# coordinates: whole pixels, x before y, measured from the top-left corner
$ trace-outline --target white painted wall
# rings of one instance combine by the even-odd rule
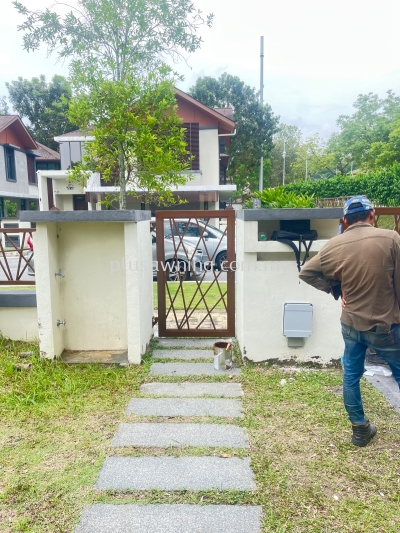
[[[335,301],[332,296],[317,290],[299,280],[293,251],[282,243],[258,242],[258,223],[237,219],[237,254],[238,268],[236,276],[237,282],[237,336],[242,355],[253,361],[288,360],[328,364],[333,360],[337,361],[343,354],[343,342],[340,329],[340,318],[341,306],[340,301]],[[304,341],[304,346],[299,348],[288,347],[286,337],[282,335],[283,315],[284,302],[310,302],[313,306],[313,334]],[[312,225],[322,235],[327,236],[328,227],[332,230],[331,237],[337,234],[337,221],[322,221],[321,228],[318,221],[314,221]],[[313,245],[314,255],[319,247],[316,241]],[[276,251],[272,251],[273,246],[277,246]]]
[[[91,351],[96,350],[128,350],[129,362],[139,363],[152,335],[152,319],[153,315],[151,245],[149,221],[136,222],[78,222],[38,223],[35,238],[35,258],[40,347],[42,355],[48,358],[61,355],[63,350]],[[139,271],[127,267],[130,260],[133,265],[138,261],[145,261],[145,269]],[[57,320],[66,321],[66,325],[57,326]],[[65,277],[55,275],[60,268]]]
[[[201,181],[202,185],[219,185],[219,153],[218,130],[217,128],[213,129],[199,130],[200,167],[202,174]],[[187,182],[189,186],[192,182]]]
[[[37,311],[36,307],[0,307],[0,331],[3,336],[15,340],[21,340],[23,341],[34,340],[38,338],[38,332]]]
[[[119,223],[106,224],[102,223],[86,223],[73,222],[58,224],[60,268],[65,275],[61,280],[61,297],[63,304],[63,317],[67,323],[65,330],[65,350],[106,350],[110,349],[121,350],[127,348],[126,296],[124,276],[112,276],[110,265],[112,260],[122,260],[124,254],[123,225]]]

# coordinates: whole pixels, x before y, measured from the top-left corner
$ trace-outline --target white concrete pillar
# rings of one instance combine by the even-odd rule
[[[61,354],[64,348],[64,326],[57,326],[57,320],[63,320],[60,293],[60,288],[61,278],[55,275],[59,270],[58,244],[56,223],[38,223],[34,237],[34,252],[36,289],[37,299],[37,308],[40,351],[42,356],[49,359],[53,359]]]
[[[126,222],[124,226],[125,250],[126,276],[127,314],[128,359],[131,364],[140,364],[142,355],[146,351],[148,343],[152,335],[153,299],[152,256],[150,229],[150,222],[146,220],[134,224]]]

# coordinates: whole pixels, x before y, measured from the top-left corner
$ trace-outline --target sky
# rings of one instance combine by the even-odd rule
[[[358,94],[378,93],[382,98],[389,89],[400,95],[400,60],[397,23],[400,17],[400,2],[396,0],[382,0],[375,2],[364,0],[337,0],[330,2],[319,0],[286,0],[279,2],[252,0],[193,0],[203,13],[215,13],[213,28],[202,28],[200,32],[203,42],[201,49],[188,58],[188,65],[182,62],[173,67],[186,78],[179,86],[183,90],[188,90],[200,76],[218,77],[224,72],[240,77],[247,85],[260,89],[260,36],[264,36],[264,101],[270,104],[274,113],[280,116],[281,122],[301,127],[305,137],[317,133],[325,139],[336,129],[336,120],[340,114],[351,114],[354,109],[352,105]],[[56,62],[56,57],[47,58],[45,49],[29,54],[22,49],[22,33],[16,29],[21,20],[10,0],[0,0],[3,9],[0,24],[0,96],[8,94],[4,83],[20,76],[28,79],[43,73],[49,79],[55,74],[68,75],[68,65]],[[52,0],[20,0],[31,9],[41,9],[52,4]]]

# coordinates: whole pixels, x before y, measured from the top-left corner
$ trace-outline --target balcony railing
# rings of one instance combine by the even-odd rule
[[[35,271],[34,269],[33,252],[27,243],[28,237],[34,235],[35,229],[8,228],[6,229],[0,229],[0,285],[35,285],[35,280],[34,275]]]

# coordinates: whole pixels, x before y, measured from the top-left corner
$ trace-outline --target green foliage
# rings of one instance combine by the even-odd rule
[[[220,108],[229,107],[233,108],[234,119],[237,124],[237,134],[230,138],[230,144],[225,151],[232,157],[226,176],[237,186],[239,196],[258,189],[259,177],[260,157],[264,156],[264,172],[267,178],[270,172],[270,165],[269,154],[272,148],[272,138],[277,126],[278,118],[274,116],[269,105],[260,105],[258,95],[254,88],[248,86],[236,76],[224,73],[217,79],[210,77],[199,78],[189,92],[195,99],[212,108]]]
[[[117,183],[120,187],[120,209],[126,209],[126,192],[136,197],[147,195],[149,201],[164,204],[173,203],[172,187],[185,184],[188,177],[180,173],[188,168],[186,143],[182,121],[178,116],[173,80],[169,79],[170,71],[164,68],[154,72],[144,79],[126,76],[125,80],[115,81],[101,79],[93,80],[91,92],[83,93],[71,101],[70,118],[95,139],[86,143],[83,158],[70,172],[70,179],[82,182],[93,172],[100,173],[106,182],[117,178]]]
[[[72,93],[70,84],[65,77],[57,75],[53,76],[51,82],[46,82],[45,75],[39,77],[35,77],[30,80],[24,79],[20,76],[18,79],[6,84],[9,94],[9,99],[14,109],[21,117],[29,122],[27,129],[34,138],[37,141],[58,151],[58,144],[52,139],[56,136],[76,129],[75,125],[68,120],[68,108]]]
[[[400,97],[396,96],[392,91],[388,91],[386,98],[380,99],[377,94],[370,93],[359,96],[354,104],[356,110],[353,115],[341,115],[337,122],[341,132],[332,136],[328,143],[327,151],[334,156],[334,165],[337,171],[344,175],[350,171],[352,162],[355,168],[360,168],[365,171],[381,168],[399,159],[400,153],[399,137],[400,115]]]
[[[326,179],[305,181],[288,184],[285,188],[285,192],[292,192],[296,194],[314,195],[315,198],[328,198],[357,195],[361,194],[366,196],[377,205],[386,206],[400,206],[400,163],[396,162],[390,167],[378,171],[358,174],[354,177],[342,176]]]
[[[97,70],[107,79],[122,80],[128,72],[138,75],[159,65],[165,55],[175,60],[185,53],[192,53],[201,46],[201,38],[195,34],[201,25],[211,26],[213,16],[209,15],[204,18],[191,0],[78,0],[75,6],[71,6],[60,0],[50,1],[48,9],[31,11],[19,1],[14,0],[13,5],[26,20],[17,29],[24,31],[23,46],[28,52],[38,50],[42,44],[46,44],[49,54],[56,53],[60,59],[72,58],[71,68],[72,74]]]
[[[254,193],[253,197],[261,199],[261,207],[270,209],[273,208],[311,208],[316,207],[314,197],[313,195],[301,194],[286,190],[282,185],[278,187],[265,189],[261,192]],[[244,204],[244,209],[249,209],[253,208],[253,198],[249,198]]]
[[[294,181],[297,177],[293,170],[293,166],[296,160],[302,141],[302,132],[298,127],[284,124],[280,124],[278,130],[273,137],[273,147],[270,153],[271,165],[271,169],[269,175],[265,175],[264,184],[268,182],[270,186],[278,186],[282,184],[283,176],[283,152],[286,151],[285,164],[285,184]]]
[[[11,218],[15,218],[17,215],[17,203],[12,202],[9,200],[4,200],[4,207],[8,217]]]
[[[10,111],[9,110],[7,98],[4,96],[2,97],[0,97],[0,116],[3,115],[9,115]]]

